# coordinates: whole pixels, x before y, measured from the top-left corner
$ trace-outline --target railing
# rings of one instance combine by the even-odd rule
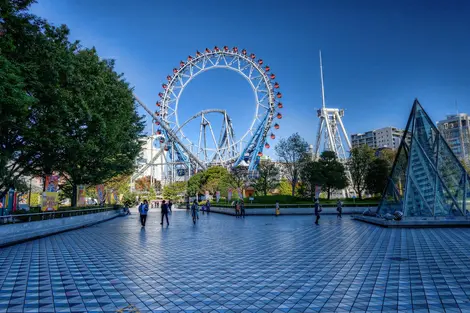
[[[81,209],[66,211],[56,211],[36,213],[14,214],[10,215],[0,216],[0,225],[5,224],[18,223],[22,223],[60,218],[91,214],[99,213],[108,211],[117,210],[122,210],[121,208],[109,207],[105,207],[101,208]]]
[[[275,208],[276,204],[252,204],[244,202],[245,209],[259,209],[268,208],[270,209]],[[352,203],[344,204],[343,202],[343,208],[347,207],[370,208],[378,207],[378,203],[358,203],[354,204]],[[281,208],[314,208],[314,203],[310,204],[279,204],[280,209]],[[217,203],[211,203],[211,207],[234,208],[234,205]],[[333,203],[327,204],[321,204],[322,208],[331,207],[337,208],[337,205]],[[184,204],[179,206],[179,208],[185,208],[186,206]],[[203,207],[203,203],[198,206]]]

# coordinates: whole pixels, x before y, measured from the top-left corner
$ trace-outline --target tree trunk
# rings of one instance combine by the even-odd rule
[[[77,205],[77,185],[73,184],[72,185],[72,192],[71,207],[76,207]]]
[[[296,196],[295,195],[295,188],[296,184],[293,180],[292,185],[292,197]]]
[[[361,200],[362,200],[362,190],[358,190],[358,199]]]
[[[329,187],[327,187],[327,199],[330,200],[331,188]]]

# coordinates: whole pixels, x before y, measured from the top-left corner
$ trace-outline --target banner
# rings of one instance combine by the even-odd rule
[[[54,211],[58,210],[59,206],[59,200],[58,193],[56,192],[43,192],[42,199],[41,210],[44,211]]]
[[[216,202],[218,203],[220,199],[220,191],[216,191]]]
[[[241,189],[242,188],[237,188],[237,190],[238,196],[240,200],[243,200],[243,195]]]
[[[232,197],[232,189],[230,188],[229,187],[227,197],[227,201],[230,201]]]
[[[96,186],[97,191],[98,203],[100,204],[104,203],[105,199],[105,188],[103,184]]]
[[[106,192],[106,202],[107,204],[111,204],[112,202],[112,191],[111,189],[107,189]]]
[[[78,185],[77,188],[77,206],[80,207],[86,206],[86,192],[85,185]]]
[[[321,190],[321,186],[317,185],[315,187],[315,198],[319,199],[320,194]]]
[[[116,203],[120,202],[118,200],[118,194],[117,190],[113,190],[114,202]]]
[[[48,175],[50,176],[46,176],[45,189],[46,192],[57,192],[58,190],[58,186],[59,176],[55,175]]]

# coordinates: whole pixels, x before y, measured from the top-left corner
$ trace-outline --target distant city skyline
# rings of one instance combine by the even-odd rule
[[[467,39],[466,30],[470,29],[470,3],[463,1],[442,2],[438,1],[398,1],[390,2],[364,1],[352,3],[348,1],[315,2],[311,1],[295,1],[295,5],[281,1],[242,1],[233,7],[216,1],[205,1],[203,5],[190,6],[185,1],[177,2],[142,1],[138,3],[109,1],[73,0],[67,1],[43,0],[33,5],[32,12],[56,24],[67,24],[71,30],[71,39],[79,39],[85,47],[95,46],[102,57],[116,59],[116,71],[123,72],[139,97],[154,109],[164,79],[180,61],[200,50],[226,45],[244,48],[262,58],[276,74],[282,90],[284,107],[277,138],[285,138],[298,131],[311,145],[314,141],[318,120],[315,112],[321,105],[321,99],[318,51],[322,49],[327,107],[345,108],[344,122],[349,135],[392,125],[404,129],[414,98],[418,98],[435,123],[457,112],[456,101],[460,112],[470,112],[470,57],[470,43]],[[254,98],[250,87],[242,77],[230,72],[219,70],[205,73],[190,83],[183,93],[180,105],[181,121],[207,107],[226,109],[233,120],[236,134],[240,135],[245,132],[254,112]],[[277,143],[277,139],[270,142],[272,148]],[[266,153],[273,155],[273,148]]]

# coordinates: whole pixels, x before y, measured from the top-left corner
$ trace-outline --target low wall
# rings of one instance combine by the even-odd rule
[[[314,208],[307,208],[303,207],[299,208],[291,207],[286,207],[280,208],[280,215],[314,215]],[[257,208],[249,207],[245,209],[245,215],[275,215],[275,208]],[[362,214],[368,207],[343,207],[343,214]],[[235,208],[219,207],[211,207],[211,212],[221,213],[222,214],[235,215]],[[323,207],[321,214],[324,215],[333,214],[337,214],[336,207]],[[375,207],[370,207],[371,211],[377,210]]]
[[[17,243],[24,241],[46,236],[91,225],[115,218],[120,215],[121,210],[109,210],[111,211],[67,217],[22,223],[9,224],[0,226],[0,247]]]

